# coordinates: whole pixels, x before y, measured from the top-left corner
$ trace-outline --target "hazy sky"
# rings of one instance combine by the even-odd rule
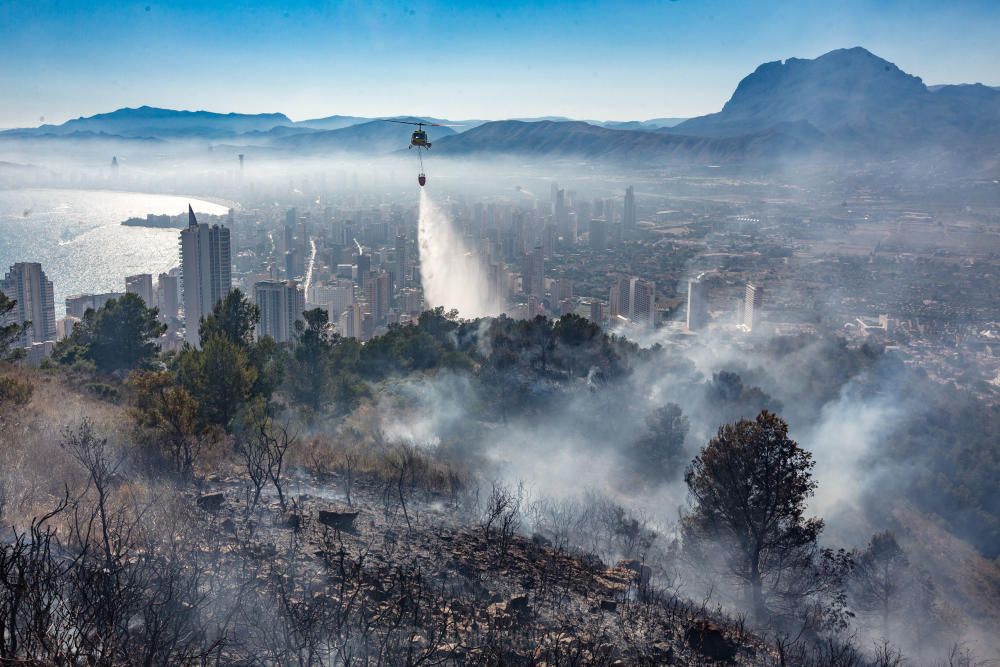
[[[665,0],[661,2],[557,2],[408,0],[404,2],[249,1],[0,0],[0,127],[26,126],[137,105],[247,112],[281,111],[296,119],[338,114],[367,115],[411,114],[488,119],[548,115],[601,119],[633,119],[695,115],[719,110],[741,78],[763,62],[793,57],[814,57],[834,48],[861,45],[930,83],[961,82],[1000,83],[1000,0],[796,0],[787,2],[742,0]]]

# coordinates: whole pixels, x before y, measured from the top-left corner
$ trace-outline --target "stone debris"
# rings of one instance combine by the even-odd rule
[[[724,662],[730,662],[735,658],[737,650],[735,644],[727,639],[722,629],[709,620],[695,622],[685,633],[688,645],[698,653],[715,661]]]
[[[407,498],[410,522],[386,510],[384,492],[374,485],[368,488],[357,479],[354,495],[357,508],[337,507],[320,493],[300,494],[289,512],[274,508],[273,498],[264,498],[260,506],[268,509],[248,517],[240,503],[226,503],[222,490],[197,496],[198,507],[220,515],[220,534],[230,547],[222,553],[253,554],[267,565],[254,575],[261,584],[296,592],[313,607],[335,609],[348,602],[368,615],[364,627],[377,628],[405,619],[401,650],[426,664],[643,665],[697,665],[735,661],[742,665],[765,664],[769,649],[761,643],[756,661],[744,637],[737,648],[726,626],[675,600],[651,598],[653,569],[638,559],[621,560],[609,568],[597,555],[559,551],[542,535],[514,535],[500,552],[476,524],[458,511],[425,513],[419,497]],[[224,486],[232,497],[239,497],[239,486]]]
[[[197,502],[198,506],[203,509],[210,512],[217,512],[222,509],[225,499],[224,493],[220,492],[204,493],[198,497]]]
[[[338,530],[351,530],[359,513],[358,511],[351,511],[345,512],[325,510],[319,510],[318,515],[319,522],[325,526]]]

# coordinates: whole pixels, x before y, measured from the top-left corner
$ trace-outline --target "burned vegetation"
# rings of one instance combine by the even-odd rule
[[[113,364],[102,370],[82,335],[56,350],[63,363],[38,370],[5,364],[0,392],[0,664],[125,665],[652,665],[657,664],[902,665],[898,647],[918,631],[928,654],[971,666],[973,654],[957,644],[963,621],[903,537],[880,531],[862,551],[837,550],[821,542],[825,523],[807,511],[815,486],[812,456],[788,435],[788,423],[767,409],[777,401],[733,377],[696,378],[690,365],[608,335],[581,318],[458,321],[438,310],[362,346],[331,334],[314,312],[292,347],[252,339],[254,308],[235,292],[202,324],[203,345],[168,358],[148,353],[125,371]],[[705,400],[696,409],[663,402],[646,414],[633,407],[635,429],[611,444],[619,464],[605,489],[579,488],[572,497],[520,482],[479,443],[493,441],[571,399],[584,407],[622,392],[654,360]],[[417,438],[431,432],[417,424],[426,380],[448,382],[463,394],[459,418],[435,424],[435,440]],[[706,444],[689,442],[705,412],[735,410],[736,400],[753,405],[754,414],[720,427]],[[665,489],[686,492],[679,519]],[[581,441],[579,457],[603,461],[601,451]],[[861,620],[878,630],[881,644],[858,632]],[[637,498],[658,498],[662,505],[655,514]]]

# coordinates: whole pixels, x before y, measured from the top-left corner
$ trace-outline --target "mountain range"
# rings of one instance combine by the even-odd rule
[[[567,158],[647,165],[679,163],[741,163],[820,154],[841,157],[892,159],[924,150],[989,163],[1000,148],[1000,90],[980,84],[926,86],[921,79],[860,47],[832,51],[814,59],[793,58],[763,64],[743,79],[721,111],[692,119],[661,118],[644,121],[582,121],[559,117],[495,121],[423,119],[459,127],[435,127],[430,130],[435,152],[457,155],[509,154],[543,158]],[[209,142],[237,149],[265,149],[272,154],[362,153],[369,156],[394,152],[406,146],[411,126],[363,117],[338,115],[295,122],[282,113],[247,114],[186,111],[141,107],[74,119],[62,124],[0,132],[0,143],[73,138]]]

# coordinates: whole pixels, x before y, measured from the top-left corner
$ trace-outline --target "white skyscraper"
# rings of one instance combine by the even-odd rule
[[[360,304],[354,303],[343,312],[340,317],[338,323],[338,329],[341,335],[346,338],[355,338],[359,340],[363,340],[363,313]]]
[[[622,224],[624,233],[628,238],[632,238],[635,234],[637,226],[637,220],[634,193],[634,189],[631,185],[626,188],[623,212],[623,219]]]
[[[327,304],[329,313],[330,321],[334,322],[338,321],[340,316],[354,303],[354,288],[352,284],[347,284],[334,286],[328,290],[328,300]]]
[[[254,284],[254,295],[256,304],[260,310],[260,318],[257,325],[256,333],[258,338],[269,336],[278,342],[291,342],[296,336],[295,321],[303,319],[302,314],[305,310],[305,299],[304,292],[295,281],[262,281]]]
[[[629,288],[629,294],[630,318],[634,323],[649,326],[656,326],[656,307],[655,282],[632,277],[630,281]]]
[[[224,227],[216,225],[199,224],[193,211],[189,205],[189,226],[181,232],[180,240],[182,264],[183,299],[185,315],[186,339],[192,345],[198,345],[198,332],[200,320],[211,313],[216,303],[224,298],[232,288],[230,239],[229,230]]]
[[[0,324],[31,322],[31,326],[24,331],[18,342],[21,347],[29,347],[34,344],[57,340],[57,333],[54,306],[53,284],[48,280],[39,263],[15,263],[0,284],[0,289],[9,299],[16,300],[16,305],[12,311],[8,313]]]
[[[142,298],[147,308],[152,308],[155,304],[153,293],[153,283],[151,274],[137,274],[139,275],[127,276],[125,280],[126,288],[126,293],[133,293]]]
[[[688,290],[687,313],[686,326],[688,331],[694,331],[702,329],[708,324],[708,295],[707,284],[702,279],[701,274],[697,277],[689,281]]]
[[[745,291],[744,307],[743,312],[743,326],[746,331],[751,332],[759,325],[763,295],[763,291],[761,287],[752,283],[747,283]]]
[[[158,279],[156,297],[156,301],[159,312],[159,317],[162,322],[170,322],[178,318],[179,306],[178,293],[179,295],[179,283],[177,277],[166,273],[160,273]]]

